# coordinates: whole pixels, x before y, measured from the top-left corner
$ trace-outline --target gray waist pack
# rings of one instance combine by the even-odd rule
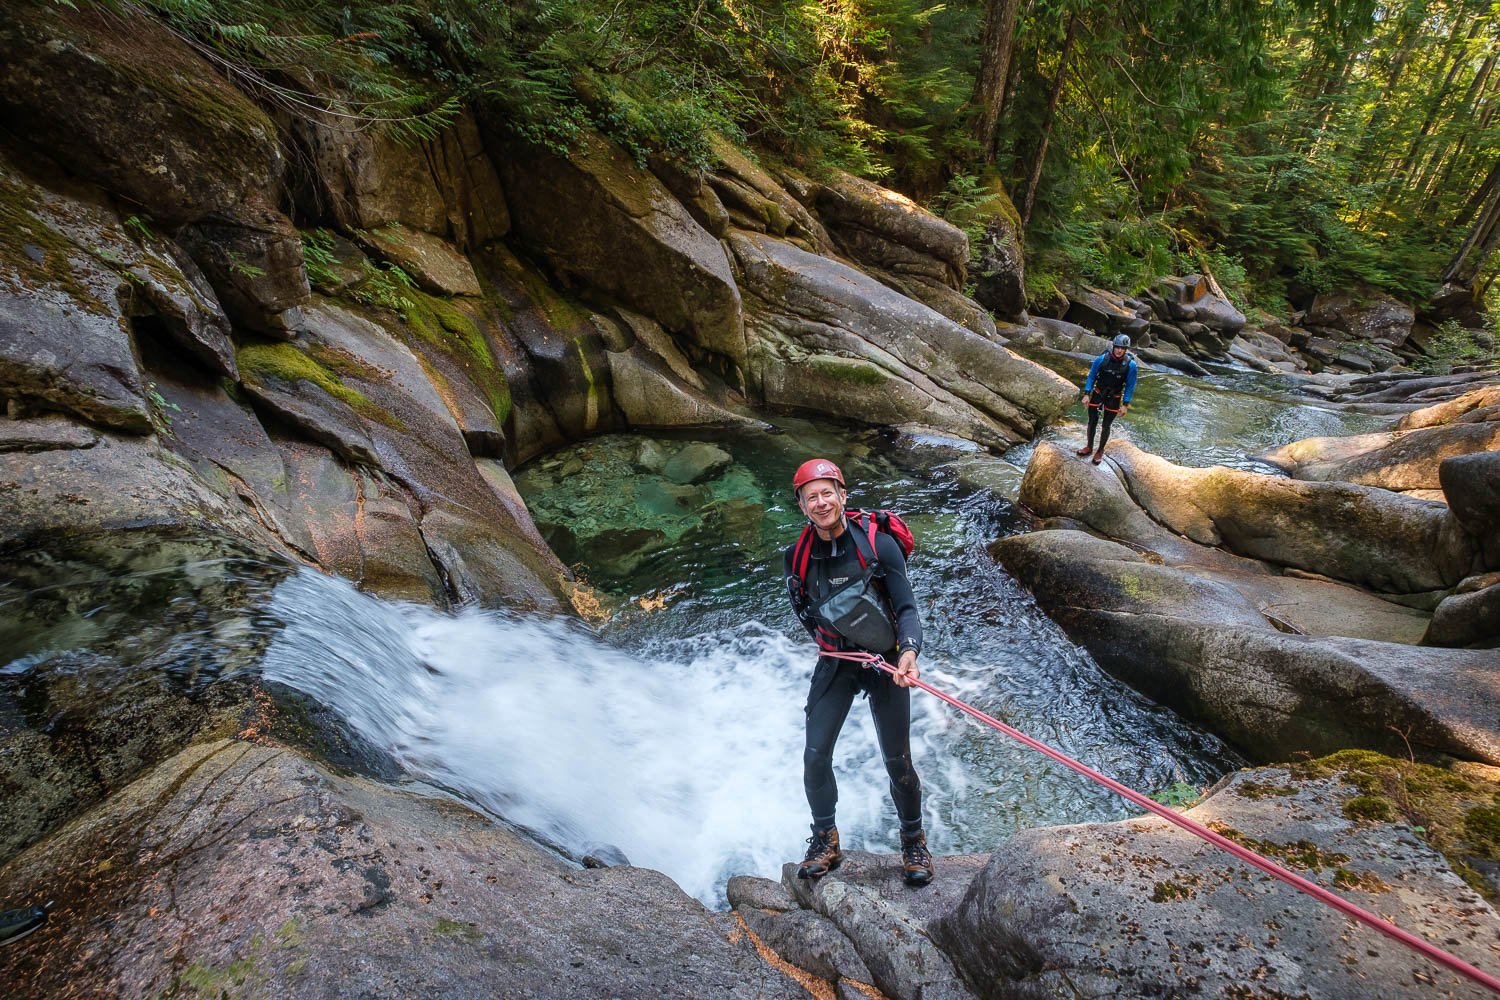
[[[885,609],[881,594],[873,586],[874,574],[872,570],[859,579],[832,594],[816,608],[815,614],[841,636],[857,647],[872,652],[880,653],[892,649],[896,644],[895,629]]]

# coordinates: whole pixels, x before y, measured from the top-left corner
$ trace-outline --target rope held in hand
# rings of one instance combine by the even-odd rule
[[[1500,979],[1483,971],[1452,954],[1364,909],[1284,867],[1108,777],[919,679],[913,679],[912,684],[987,725],[1126,798],[1144,809],[1284,882],[1468,979],[1500,995]],[[897,669],[877,654],[861,652],[820,651],[820,655],[860,663],[895,676]]]

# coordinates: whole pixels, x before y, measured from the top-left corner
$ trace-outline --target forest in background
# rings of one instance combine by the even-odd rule
[[[968,228],[1011,202],[1024,223],[1028,294],[1039,303],[1073,280],[1131,292],[1163,274],[1208,270],[1242,307],[1279,316],[1322,290],[1367,286],[1422,305],[1446,282],[1488,293],[1500,268],[1491,252],[1500,237],[1500,4],[1484,0],[950,0],[513,0],[509,2],[265,0],[105,0],[113,9],[163,19],[218,62],[240,85],[273,108],[349,115],[349,122],[419,136],[441,127],[463,101],[488,105],[523,136],[562,151],[587,128],[601,129],[645,163],[658,156],[706,168],[715,132],[811,173],[834,165],[882,181]]]

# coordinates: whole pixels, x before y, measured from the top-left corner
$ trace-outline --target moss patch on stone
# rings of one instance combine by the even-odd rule
[[[559,294],[541,274],[503,247],[497,246],[494,251],[504,276],[520,288],[526,298],[553,329],[562,331],[574,329],[586,323],[590,314],[588,310]],[[514,313],[509,303],[496,296],[493,300],[508,320],[512,318]]]
[[[474,924],[443,918],[437,920],[434,926],[434,934],[441,937],[457,938],[467,941],[477,941],[483,936]]]
[[[306,941],[295,918],[289,918],[268,938],[260,933],[252,936],[246,954],[220,967],[201,960],[192,963],[179,974],[179,983],[203,997],[258,996],[265,994],[274,980],[299,972],[306,962],[306,958],[292,958],[290,962],[285,961],[289,954],[295,954]]]
[[[1500,806],[1477,806],[1464,813],[1463,826],[1465,834],[1474,840],[1486,843],[1492,847],[1500,847]]]
[[[1344,804],[1343,813],[1354,820],[1405,822],[1448,860],[1454,871],[1488,900],[1500,901],[1500,895],[1467,861],[1476,859],[1500,861],[1500,782],[1486,774],[1464,772],[1462,763],[1445,768],[1393,758],[1372,751],[1346,750],[1317,760],[1290,765],[1293,776],[1303,780],[1336,776],[1359,792]]]
[[[1345,816],[1356,821],[1369,821],[1388,822],[1396,819],[1396,811],[1390,800],[1378,795],[1361,795],[1346,801],[1342,810]]]
[[[1350,857],[1340,852],[1326,851],[1306,839],[1283,843],[1251,837],[1226,824],[1217,821],[1209,823],[1210,829],[1224,837],[1260,854],[1280,861],[1289,868],[1307,870],[1338,867],[1348,862]]]
[[[1273,797],[1287,797],[1297,794],[1297,788],[1289,785],[1276,785],[1269,782],[1252,781],[1239,782],[1234,789],[1235,793],[1240,797],[1252,800],[1257,800]]]
[[[400,422],[358,390],[345,385],[338,374],[310,355],[285,342],[247,344],[239,348],[236,358],[242,377],[252,384],[264,385],[269,379],[291,384],[301,381],[310,382],[328,395],[344,403],[361,416],[400,430]]]
[[[408,329],[422,341],[440,350],[459,365],[484,394],[498,422],[503,423],[510,412],[512,399],[506,375],[497,364],[488,342],[474,319],[447,300],[412,290],[407,296],[402,315]]]
[[[1183,875],[1176,878],[1162,881],[1155,884],[1151,898],[1153,902],[1162,903],[1173,902],[1193,898],[1196,894],[1196,890],[1202,881],[1201,877],[1196,875]]]
[[[73,262],[75,255],[82,256],[85,252],[72,241],[29,210],[30,198],[25,187],[0,173],[0,261],[10,267],[0,267],[0,281],[18,291],[30,291],[47,287],[56,287],[89,312],[108,316],[112,312],[82,281]]]
[[[1390,890],[1391,886],[1372,872],[1359,872],[1346,868],[1341,867],[1335,870],[1332,882],[1335,887],[1347,890],[1356,890],[1372,894],[1384,893]]]
[[[805,362],[807,370],[818,377],[851,385],[877,387],[886,385],[892,378],[889,374],[875,365],[853,359],[842,359],[823,357],[814,357]]]

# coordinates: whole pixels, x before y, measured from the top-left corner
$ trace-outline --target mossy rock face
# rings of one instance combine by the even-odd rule
[[[18,400],[33,408],[62,410],[100,426],[144,433],[152,428],[146,388],[136,360],[127,318],[120,303],[142,295],[124,276],[129,266],[140,262],[144,254],[117,229],[117,218],[97,192],[81,189],[65,196],[38,185],[8,158],[0,158],[0,397]]]
[[[1293,776],[1304,780],[1332,775],[1357,792],[1344,803],[1341,811],[1351,819],[1372,822],[1403,822],[1419,832],[1425,842],[1443,854],[1466,881],[1493,902],[1500,902],[1500,884],[1485,879],[1475,869],[1476,862],[1493,868],[1500,860],[1500,778],[1494,770],[1469,766],[1439,767],[1367,751],[1349,750],[1291,767]]]
[[[807,369],[816,377],[825,378],[832,382],[837,382],[869,387],[877,387],[885,385],[891,378],[890,374],[877,366],[861,360],[830,357],[817,357],[809,360],[806,364]]]
[[[1373,929],[1352,927],[1320,901],[1276,881],[1154,816],[1023,831],[992,856],[957,904],[928,930],[970,984],[986,995],[1007,995],[1053,984],[1058,995],[1147,996],[1160,993],[1162,983],[1181,983],[1187,966],[1197,993],[1216,996],[1364,998],[1378,982],[1378,996],[1421,999],[1437,988],[1468,996],[1473,985],[1436,968],[1417,950],[1385,946]],[[1184,815],[1407,930],[1415,931],[1483,969],[1500,920],[1437,847],[1433,834],[1401,816],[1394,822],[1347,818],[1343,807],[1362,794],[1342,775],[1397,763],[1374,754],[1338,755],[1313,764],[1239,771]],[[870,881],[841,873],[824,878],[819,893],[846,879],[877,893]],[[1248,783],[1260,788],[1290,788],[1290,794],[1241,794]]]
[[[992,446],[1029,439],[1037,427],[1063,411],[1076,392],[1070,384],[937,312],[841,262],[801,250],[787,242],[759,234],[735,232],[728,243],[739,264],[752,350],[748,374],[749,390],[773,408],[839,412],[868,423],[919,423]],[[816,370],[824,358],[838,358],[851,378],[829,379]],[[817,393],[836,386],[838,396],[823,400]],[[881,371],[890,373],[884,384],[874,384]]]
[[[112,9],[92,4],[27,3],[13,6],[0,24],[0,49],[8,54],[0,69],[0,100],[9,130],[73,171],[142,206],[167,225],[190,222],[237,207],[250,192],[269,189],[283,167],[272,122],[188,45],[139,8]]]
[[[248,384],[262,386],[277,381],[291,385],[301,382],[309,383],[359,413],[373,419],[390,418],[371,403],[363,393],[344,384],[339,375],[308,353],[289,343],[249,343],[238,350],[237,359],[244,378]],[[324,360],[333,360],[333,355],[327,351],[323,352]]]

